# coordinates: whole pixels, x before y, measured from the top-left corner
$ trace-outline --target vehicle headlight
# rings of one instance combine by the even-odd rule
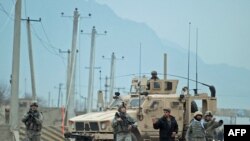
[[[105,121],[100,123],[101,129],[101,130],[105,130],[108,126],[109,124],[110,126],[110,122],[109,121]]]

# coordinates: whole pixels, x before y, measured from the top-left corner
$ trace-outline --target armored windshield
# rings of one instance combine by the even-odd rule
[[[144,101],[144,98],[141,98],[139,102],[139,100],[139,98],[132,98],[127,102],[125,102],[128,107],[132,107],[130,108],[135,107],[139,107],[139,103],[140,103],[141,106]],[[110,108],[116,108],[121,105],[122,105],[122,102],[124,102],[122,99],[114,99],[110,106]]]
[[[122,104],[123,100],[121,99],[114,99],[110,105],[110,108],[116,108]]]
[[[129,107],[139,107],[139,103],[141,106],[144,101],[144,97],[143,99],[141,98],[139,102],[139,98],[133,98],[135,99],[131,99],[129,105]]]

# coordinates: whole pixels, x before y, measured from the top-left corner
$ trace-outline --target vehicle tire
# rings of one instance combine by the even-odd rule
[[[195,101],[192,101],[191,104],[191,113],[193,113],[197,111],[198,111],[198,107]]]
[[[81,138],[76,138],[75,141],[94,141],[94,139],[92,138],[83,137]]]

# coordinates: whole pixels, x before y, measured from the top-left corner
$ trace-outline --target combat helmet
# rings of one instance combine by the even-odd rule
[[[30,105],[30,107],[34,106],[38,107],[38,102],[35,100],[33,100]]]
[[[202,112],[198,111],[196,111],[193,116],[194,117],[198,116],[199,115],[203,116]]]
[[[205,116],[209,116],[213,117],[213,115],[211,111],[206,111],[204,115]]]
[[[122,104],[118,106],[118,110],[120,113],[122,108],[126,108],[125,104]]]
[[[152,70],[151,75],[157,75],[157,71],[153,71]]]

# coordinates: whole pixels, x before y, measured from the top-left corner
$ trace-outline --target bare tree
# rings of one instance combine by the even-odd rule
[[[3,84],[0,84],[0,105],[7,104],[9,102],[8,97],[9,99],[9,91],[7,86]]]

